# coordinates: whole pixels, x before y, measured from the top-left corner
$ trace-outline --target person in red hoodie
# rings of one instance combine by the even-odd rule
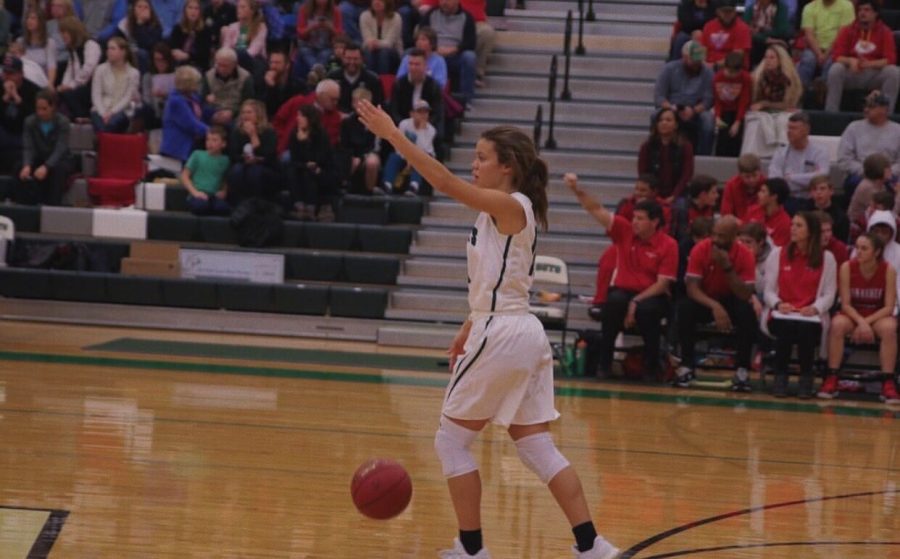
[[[720,212],[722,216],[733,215],[742,223],[746,220],[747,209],[758,202],[758,193],[762,184],[766,181],[766,176],[761,172],[761,160],[756,154],[748,153],[739,157],[737,163],[739,173],[726,182],[722,196]]]
[[[733,51],[741,51],[743,55],[743,68],[749,70],[749,63],[752,35],[749,26],[741,19],[737,17],[736,0],[716,0],[716,18],[706,23],[703,28],[702,35],[702,42],[707,49],[707,56],[706,63],[714,69],[722,64],[727,54]]]
[[[743,67],[744,56],[741,52],[733,51],[726,56],[724,65],[715,75],[713,80],[714,98],[714,111],[719,132],[714,155],[733,157],[738,156],[741,150],[743,121],[750,104],[752,85],[751,75]]]
[[[328,134],[332,146],[337,146],[340,139],[340,129],[343,116],[337,108],[340,97],[340,86],[335,80],[325,79],[317,84],[315,92],[311,94],[300,94],[290,98],[280,107],[272,121],[272,125],[276,132],[278,140],[277,153],[282,154],[287,150],[291,135],[296,125],[296,116],[300,106],[313,104],[320,110],[322,126]]]
[[[857,16],[855,22],[842,28],[834,42],[832,56],[834,61],[828,72],[825,111],[839,111],[844,89],[880,90],[888,99],[890,108],[894,106],[900,86],[900,70],[897,66],[897,56],[894,37],[892,30],[879,19],[879,7],[875,0],[858,0],[857,5]]]
[[[769,178],[761,187],[758,194],[758,204],[750,207],[746,213],[746,222],[757,222],[764,226],[773,245],[779,247],[786,245],[790,240],[791,218],[784,209],[783,205],[789,195],[789,187],[783,179],[775,178]]]

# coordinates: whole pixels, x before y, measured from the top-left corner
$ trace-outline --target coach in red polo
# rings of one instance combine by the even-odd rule
[[[568,173],[563,179],[577,197],[580,203],[607,231],[617,250],[616,273],[601,312],[602,334],[597,376],[605,376],[611,369],[615,339],[622,329],[637,325],[645,344],[644,372],[651,375],[656,374],[661,367],[660,350],[661,322],[668,312],[670,284],[676,280],[678,261],[678,247],[676,242],[664,232],[664,222],[662,208],[657,202],[646,200],[636,204],[631,222],[614,215],[578,186],[576,174]]]
[[[750,391],[749,376],[752,346],[756,331],[756,316],[749,300],[755,289],[756,262],[754,254],[746,246],[736,240],[739,227],[737,219],[731,215],[720,218],[714,227],[712,237],[702,241],[693,248],[689,256],[686,275],[686,288],[687,296],[678,303],[676,312],[681,350],[682,364],[676,371],[675,386],[689,387],[694,377],[696,328],[698,324],[705,324],[714,321],[718,330],[726,332],[733,330],[736,335],[736,364],[738,368],[733,380],[732,389],[736,391]]]

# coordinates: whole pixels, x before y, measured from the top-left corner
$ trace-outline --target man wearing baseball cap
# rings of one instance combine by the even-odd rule
[[[740,51],[744,54],[743,63],[744,68],[749,70],[749,63],[752,35],[750,28],[737,14],[735,0],[716,0],[716,18],[705,24],[702,33],[702,41],[708,52],[706,61],[708,65],[717,66],[722,65],[726,56],[732,51]]]

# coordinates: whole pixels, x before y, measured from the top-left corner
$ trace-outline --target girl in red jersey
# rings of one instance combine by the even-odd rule
[[[821,223],[814,212],[800,212],[792,219],[790,231],[790,242],[784,247],[775,248],[766,260],[765,287],[764,297],[767,309],[762,327],[775,337],[775,379],[773,394],[777,397],[787,396],[788,378],[788,365],[793,347],[796,343],[801,375],[799,389],[799,398],[810,398],[813,394],[813,363],[816,344],[828,327],[829,311],[834,301],[836,289],[836,263],[832,254],[824,250],[821,244]]]
[[[834,316],[829,334],[828,355],[828,374],[818,396],[827,400],[838,395],[838,371],[842,360],[845,340],[848,336],[853,343],[862,344],[874,343],[877,338],[880,342],[879,354],[881,369],[887,376],[891,377],[897,355],[897,321],[893,314],[896,302],[896,271],[883,258],[884,242],[872,233],[866,233],[857,238],[855,257],[841,265],[839,279],[840,299],[842,303],[840,312]],[[888,403],[900,403],[893,377],[888,379],[883,384],[881,399]]]

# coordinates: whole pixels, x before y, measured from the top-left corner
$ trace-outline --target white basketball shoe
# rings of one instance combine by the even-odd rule
[[[589,550],[582,552],[578,551],[577,546],[572,547],[575,559],[614,559],[619,556],[620,550],[614,546],[602,537],[598,535],[594,541],[593,547]]]
[[[454,538],[454,547],[451,549],[440,551],[438,556],[442,559],[490,559],[490,556],[486,548],[482,548],[476,555],[470,555],[468,554],[458,538]]]

